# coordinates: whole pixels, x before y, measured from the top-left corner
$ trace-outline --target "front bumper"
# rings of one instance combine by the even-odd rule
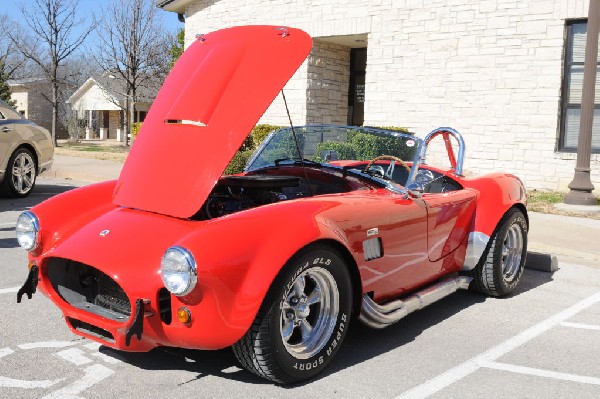
[[[145,352],[159,346],[167,346],[191,349],[222,349],[235,343],[246,331],[239,326],[230,324],[223,313],[223,306],[219,306],[218,296],[209,285],[199,283],[194,292],[183,298],[172,295],[165,289],[158,273],[151,272],[139,273],[135,279],[129,274],[126,279],[115,275],[109,276],[91,266],[60,258],[34,258],[39,267],[39,281],[38,288],[60,308],[70,329],[76,334],[98,342],[114,349],[133,352]],[[181,307],[188,309],[192,315],[191,321],[187,323],[180,322],[171,316]]]

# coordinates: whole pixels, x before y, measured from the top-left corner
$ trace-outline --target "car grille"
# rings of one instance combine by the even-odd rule
[[[131,304],[126,294],[116,281],[96,268],[82,263],[60,258],[51,258],[48,263],[48,276],[55,291],[68,303],[74,307],[114,320],[121,321],[127,320],[131,314]]]

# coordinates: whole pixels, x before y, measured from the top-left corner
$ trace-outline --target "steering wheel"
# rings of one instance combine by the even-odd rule
[[[369,169],[373,166],[375,162],[382,160],[389,160],[396,161],[410,172],[410,168],[406,163],[406,162],[399,158],[394,156],[388,155],[382,155],[373,159],[367,164],[363,170],[363,173],[367,173]],[[386,173],[387,178],[391,178],[394,168],[393,162],[389,167],[387,172]]]

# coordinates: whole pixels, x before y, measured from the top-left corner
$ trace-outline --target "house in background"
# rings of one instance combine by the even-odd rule
[[[402,126],[422,136],[440,125],[454,127],[463,134],[467,147],[465,168],[474,172],[509,171],[520,176],[530,189],[566,190],[574,174],[581,103],[583,60],[589,0],[433,0],[429,1],[335,0],[326,1],[308,0],[298,2],[229,0],[157,0],[157,6],[185,16],[185,43],[189,46],[198,34],[238,25],[286,25],[302,29],[313,37],[313,51],[284,89],[294,124],[316,123],[359,124],[374,126]],[[591,164],[591,179],[600,194],[600,94],[597,93]],[[287,118],[282,99],[278,97],[263,116],[261,123],[286,124]]]
[[[70,96],[66,102],[77,115],[78,119],[82,120],[85,127],[85,140],[98,139],[102,140],[111,139],[122,141],[124,131],[124,110],[126,106],[126,96],[125,81],[118,75],[106,72],[101,75],[91,77]],[[143,122],[158,90],[159,85],[149,79],[149,84],[138,87],[137,96],[138,101],[134,105],[135,110],[133,122]]]
[[[48,79],[42,78],[27,78],[25,79],[13,79],[6,81],[11,90],[11,99],[16,101],[15,108],[22,116],[51,131],[52,121],[52,105],[48,97],[44,96],[52,92],[51,85]],[[57,127],[57,138],[67,138],[68,134],[60,122]]]

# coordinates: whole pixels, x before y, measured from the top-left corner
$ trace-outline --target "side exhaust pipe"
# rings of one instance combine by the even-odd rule
[[[468,289],[470,283],[473,278],[464,276],[458,276],[443,281],[428,287],[402,300],[397,300],[381,305],[377,304],[368,294],[365,294],[362,301],[361,312],[359,319],[365,324],[370,327],[380,329],[388,326],[398,321],[409,314],[415,311],[423,308],[461,289]]]

